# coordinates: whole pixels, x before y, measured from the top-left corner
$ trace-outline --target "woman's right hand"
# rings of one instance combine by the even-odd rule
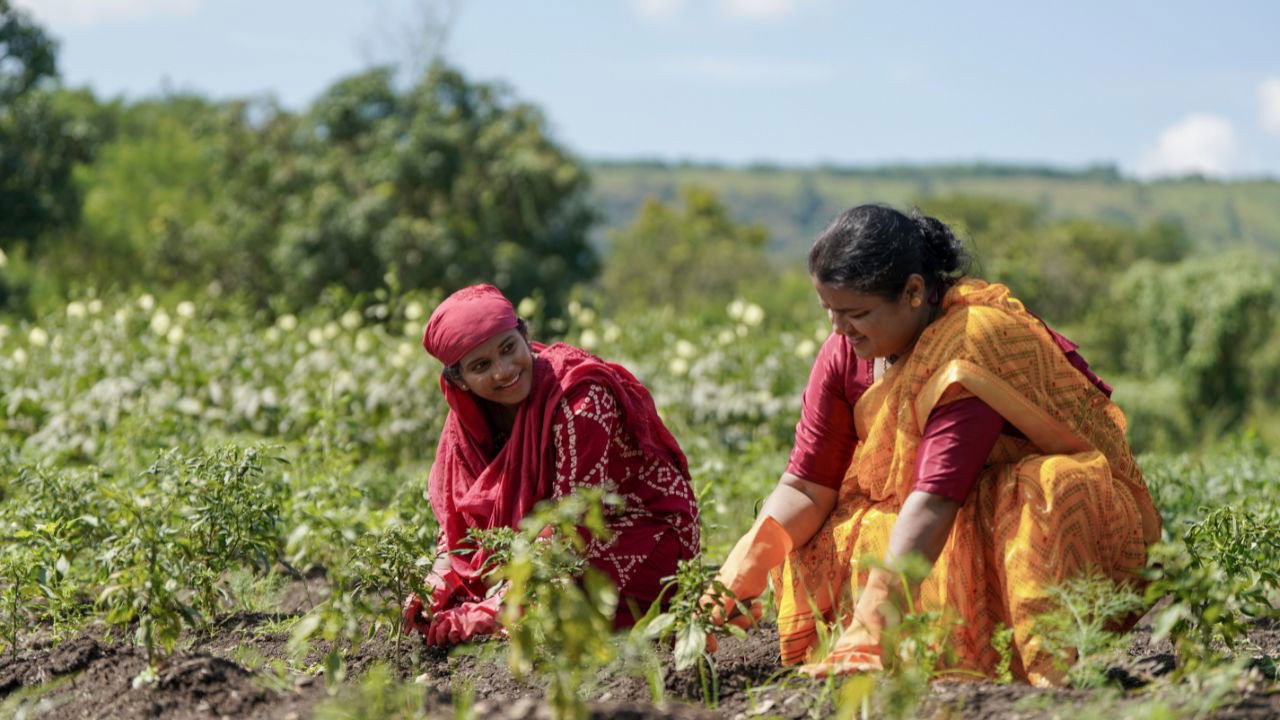
[[[727,622],[746,628],[761,616],[763,610],[758,602],[751,602],[765,590],[769,571],[783,562],[794,545],[788,533],[772,516],[762,513],[752,527],[736,544],[722,566],[717,577],[717,584],[729,592],[721,593],[715,585],[701,597],[700,604],[708,612],[711,623],[718,626]],[[714,653],[717,644],[713,635],[707,638],[708,649]]]

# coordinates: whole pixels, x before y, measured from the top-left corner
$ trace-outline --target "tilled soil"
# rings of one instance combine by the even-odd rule
[[[22,653],[0,659],[0,718],[162,718],[168,720],[235,718],[304,720],[328,699],[323,677],[303,671],[317,667],[328,647],[318,646],[304,662],[287,664],[287,634],[274,630],[301,611],[278,615],[242,613],[226,617],[214,631],[184,638],[183,650],[174,654],[149,683],[133,682],[146,667],[145,652],[127,643],[106,641],[101,627],[65,642],[32,641]],[[829,716],[834,710],[830,688],[787,671],[777,661],[777,630],[761,626],[744,640],[723,639],[717,657],[714,677],[692,670],[676,673],[669,657],[664,665],[662,703],[656,705],[647,680],[639,675],[603,673],[590,688],[592,718],[800,718]],[[1175,666],[1175,655],[1167,642],[1152,642],[1149,626],[1141,625],[1132,635],[1128,658],[1109,670],[1114,686],[1103,690],[1047,690],[986,682],[935,682],[915,715],[948,719],[1061,718],[1088,704],[1110,703],[1109,717],[1125,717],[1152,701],[1153,695],[1132,689],[1163,682]],[[516,719],[551,718],[541,687],[514,678],[504,665],[502,643],[484,643],[464,654],[417,648],[405,638],[398,651],[392,641],[380,637],[347,654],[348,673],[356,678],[377,663],[387,664],[401,679],[415,678],[422,687],[423,705],[433,717],[454,717],[453,704],[469,695],[475,716]],[[1212,718],[1280,718],[1280,690],[1259,671],[1239,682],[1230,701],[1213,712]],[[1255,656],[1280,657],[1280,625],[1273,621],[1256,624],[1250,634]],[[1184,690],[1155,694],[1177,707],[1197,693]],[[715,695],[714,707],[704,700],[704,688]]]

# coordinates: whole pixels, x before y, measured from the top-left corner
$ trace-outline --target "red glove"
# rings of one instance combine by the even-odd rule
[[[493,634],[499,630],[497,617],[502,605],[502,593],[497,593],[481,602],[465,602],[458,606],[436,613],[433,621],[425,632],[427,644],[442,647],[468,642],[477,636]]]
[[[452,570],[436,567],[424,582],[431,590],[430,615],[423,613],[423,603],[416,594],[410,594],[404,602],[402,613],[402,632],[409,634],[416,630],[425,636],[432,617],[448,605],[454,594],[462,585],[462,581]]]

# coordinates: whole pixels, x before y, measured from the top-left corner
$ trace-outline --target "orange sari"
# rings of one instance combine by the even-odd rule
[[[908,356],[899,359],[859,400],[853,410],[859,439],[833,511],[817,534],[774,572],[783,663],[806,662],[817,640],[814,610],[847,626],[868,568],[858,566],[862,556],[884,557],[896,516],[913,486],[916,456],[925,423],[935,405],[977,395],[1025,434],[1027,439],[1001,435],[978,482],[958,514],[945,547],[917,594],[919,609],[941,611],[945,621],[957,621],[948,639],[957,669],[992,675],[1000,659],[991,641],[998,623],[1013,629],[1013,673],[1037,686],[1060,684],[1060,671],[1033,631],[1035,616],[1053,607],[1044,590],[1093,568],[1119,583],[1137,583],[1148,546],[1159,539],[1161,521],[1125,438],[1125,420],[1121,410],[1071,365],[1040,322],[1003,286],[964,278],[944,296],[941,315],[925,330]]]

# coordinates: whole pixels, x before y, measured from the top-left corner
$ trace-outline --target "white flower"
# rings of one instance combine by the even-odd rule
[[[363,354],[370,352],[373,348],[373,340],[368,332],[362,332],[356,337],[355,348],[358,353]]]
[[[404,326],[404,333],[406,337],[412,337],[410,338],[420,337],[423,332],[423,328],[421,323],[410,321]]]
[[[736,336],[735,332],[729,329],[725,329],[718,332],[717,341],[722,345],[727,345],[731,343],[735,340]]]
[[[155,308],[155,298],[150,294],[145,294],[136,300],[138,305],[144,312],[149,312]]]
[[[521,317],[530,317],[536,314],[538,310],[538,303],[533,297],[524,297],[519,303],[517,307],[517,314]]]
[[[324,332],[319,328],[311,328],[307,334],[307,339],[310,344],[316,347],[318,347],[322,345],[324,341]]]
[[[404,315],[407,320],[413,321],[418,320],[425,315],[425,308],[419,301],[411,301],[405,308]]]
[[[762,322],[765,316],[764,310],[758,305],[751,303],[746,306],[742,313],[741,320],[749,326],[757,326]]]
[[[150,328],[155,334],[163,336],[167,334],[172,324],[171,317],[162,309],[157,311],[153,316],[150,323]]]
[[[612,322],[606,322],[604,329],[604,340],[608,343],[614,343],[621,337],[621,330],[619,326]]]
[[[273,327],[266,330],[265,337],[268,342],[273,344],[279,341],[281,337],[281,333],[279,329],[275,327]]]
[[[676,342],[675,349],[677,355],[684,358],[692,358],[696,353],[696,348],[691,342],[681,339]]]
[[[330,321],[324,326],[323,330],[324,336],[326,340],[331,340],[335,338],[341,333],[341,329],[337,323]]]
[[[116,323],[122,326],[126,325],[128,320],[129,314],[127,310],[123,308],[116,310],[113,317]]]
[[[176,312],[178,316],[187,319],[195,318],[196,308],[194,303],[190,301],[181,301],[176,307]]]
[[[166,340],[173,345],[179,345],[183,340],[185,336],[185,332],[181,326],[173,326],[166,335]]]
[[[350,310],[343,314],[340,320],[341,326],[348,330],[354,330],[360,327],[362,323],[362,316],[358,311]]]
[[[591,308],[582,308],[576,319],[580,325],[587,326],[593,324],[596,318],[596,312]]]
[[[748,327],[744,324],[740,324],[736,326],[735,331],[738,337],[745,337],[748,335],[749,331]]]
[[[6,267],[7,263],[7,256],[1,248],[0,250],[0,268]]]
[[[96,298],[88,302],[87,307],[90,314],[99,314],[103,308],[103,304],[101,300]]]
[[[10,335],[10,328],[6,325],[0,322],[0,342],[6,338]]]
[[[203,411],[203,407],[201,403],[198,399],[187,397],[183,397],[176,401],[174,405],[174,409],[181,413],[194,416],[199,414]]]
[[[814,341],[809,339],[804,339],[796,346],[794,351],[797,357],[804,359],[812,356],[816,348]]]
[[[67,305],[66,312],[69,318],[77,319],[85,317],[87,310],[85,304],[79,301],[73,301]]]
[[[567,309],[570,316],[576,318],[582,309],[581,303],[577,300],[573,300],[568,304]]]
[[[47,332],[38,326],[32,328],[28,334],[28,341],[30,345],[38,347],[45,346],[49,340],[49,336]]]
[[[734,299],[727,307],[727,311],[730,318],[736,320],[741,319],[745,308],[745,303],[739,299]]]
[[[687,373],[689,369],[689,364],[684,358],[680,357],[672,358],[668,365],[668,370],[674,375],[683,375]]]
[[[593,330],[587,329],[582,332],[579,339],[579,344],[584,348],[589,350],[595,348],[599,343],[599,337]]]
[[[334,380],[334,389],[338,391],[348,391],[353,390],[355,386],[353,374],[349,371],[343,370],[337,373]]]
[[[276,325],[282,330],[286,332],[292,332],[297,326],[298,322],[296,316],[290,313],[286,313],[277,318]]]
[[[26,364],[27,358],[27,353],[21,348],[17,348],[12,355],[12,360],[15,365],[22,366]]]
[[[830,327],[826,325],[818,327],[814,334],[814,338],[819,342],[825,342],[830,335],[832,331]]]

